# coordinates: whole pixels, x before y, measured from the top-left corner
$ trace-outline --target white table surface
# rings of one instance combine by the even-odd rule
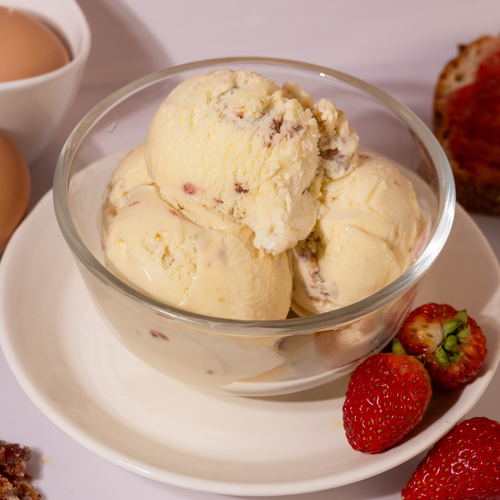
[[[458,43],[466,43],[483,34],[495,34],[499,31],[500,3],[496,0],[349,0],[254,0],[246,2],[238,0],[78,0],[92,29],[93,45],[83,85],[52,142],[40,159],[31,166],[33,188],[30,208],[34,207],[43,194],[50,189],[58,155],[70,131],[92,107],[114,90],[148,73],[176,65],[202,59],[231,56],[265,56],[305,61],[347,72],[378,86],[408,106],[430,127],[433,94],[436,79],[445,62],[454,56]],[[0,413],[0,439],[23,443],[32,447],[35,454],[29,468],[44,499],[179,499],[184,500],[238,498],[193,491],[156,482],[126,471],[99,458],[62,433],[39,412],[20,388],[0,352],[0,397],[3,403]],[[295,499],[396,500],[422,455],[392,470],[364,481],[332,490],[290,497]],[[497,395],[500,388],[500,372],[496,373],[490,386],[469,415],[482,415],[500,421],[500,406]],[[473,215],[474,219],[489,241],[500,261],[500,217]]]

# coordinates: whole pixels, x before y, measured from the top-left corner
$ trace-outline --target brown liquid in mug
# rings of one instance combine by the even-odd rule
[[[14,81],[37,76],[56,70],[69,63],[70,55],[64,43],[49,27],[32,17],[14,9],[0,6],[0,82]]]

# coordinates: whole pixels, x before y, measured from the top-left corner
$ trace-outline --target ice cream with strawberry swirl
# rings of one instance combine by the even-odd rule
[[[120,164],[112,179],[105,208],[104,235],[107,267],[120,279],[150,296],[168,304],[198,313],[222,318],[243,319],[281,319],[286,317],[290,306],[292,281],[291,267],[287,253],[273,255],[252,246],[254,236],[250,228],[228,222],[216,229],[194,223],[159,197],[153,182],[147,173],[143,143],[129,153]]]
[[[412,185],[392,164],[385,159],[366,152],[358,152],[359,163],[351,172],[339,179],[329,181],[322,188],[321,204],[323,211],[310,235],[293,249],[294,287],[292,308],[299,315],[318,314],[352,304],[373,294],[392,282],[412,265],[421,246],[420,238],[424,233],[426,221],[418,205]]]
[[[329,98],[316,101],[296,83],[286,82],[281,86],[251,71],[219,70],[190,77],[171,92],[153,117],[146,140],[127,155],[114,173],[107,200],[104,237],[107,267],[128,284],[168,304],[210,316],[248,320],[286,319],[291,303],[293,280],[293,310],[300,315],[316,314],[345,306],[373,294],[395,279],[412,264],[424,221],[410,183],[389,162],[368,153],[358,153],[358,136]]]
[[[146,148],[148,170],[156,185],[161,198],[190,218],[203,221],[205,214],[215,213],[224,221],[234,222],[248,227],[256,234],[252,245],[275,255],[291,248],[310,233],[318,216],[319,178],[325,175],[336,177],[346,174],[356,162],[357,135],[349,126],[343,113],[328,99],[322,99],[315,104],[313,98],[297,84],[286,82],[281,87],[264,77],[249,71],[220,70],[191,77],[172,91],[154,117],[149,130]]]

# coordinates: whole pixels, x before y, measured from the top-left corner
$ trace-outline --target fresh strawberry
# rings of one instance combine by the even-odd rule
[[[418,466],[412,477],[402,492],[402,500],[500,500],[500,423],[483,417],[476,417],[462,422],[435,444]]]
[[[422,419],[430,400],[432,391],[429,375],[421,363],[415,357],[390,353],[381,353],[370,356],[356,368],[350,379],[343,408],[343,423],[349,443],[355,450],[367,453],[377,453],[397,443],[415,427]]]
[[[449,389],[457,387],[474,376],[482,365],[487,354],[486,339],[481,329],[473,319],[468,316],[465,310],[459,312],[449,305],[430,303],[419,307],[410,314],[403,324],[397,335],[397,339],[407,353],[418,357],[427,369],[431,378],[433,386],[440,389]]]

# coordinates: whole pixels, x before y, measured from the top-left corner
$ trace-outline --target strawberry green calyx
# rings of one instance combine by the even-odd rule
[[[452,319],[445,322],[444,322],[442,326],[443,330],[443,334],[445,337],[456,330],[460,325],[461,327],[461,323],[460,321],[456,319]]]
[[[396,337],[404,350],[409,354],[418,358],[424,365],[428,371],[434,387],[440,389],[451,389],[457,387],[471,378],[479,369],[483,363],[487,353],[486,338],[478,324],[468,315],[466,309],[458,311],[448,304],[427,303],[414,309],[405,320]]]
[[[460,359],[462,355],[460,351],[460,343],[467,343],[467,338],[470,334],[470,327],[466,327],[467,319],[467,313],[465,309],[456,314],[454,319],[445,321],[442,326],[444,339],[444,344],[440,345],[436,350],[435,356],[439,365],[443,367],[447,367],[451,364],[456,364]]]
[[[397,355],[401,354],[403,355],[407,355],[409,354],[399,340],[395,337],[392,342],[392,353]],[[420,355],[412,355],[421,362],[422,362],[422,356]]]
[[[435,353],[435,356],[437,361],[440,366],[446,367],[450,365],[450,362],[449,357],[444,347],[440,345],[437,349]]]
[[[395,337],[392,342],[392,352],[395,354],[407,354],[407,353],[403,346],[396,337]]]
[[[467,322],[468,317],[467,316],[467,310],[465,309],[460,311],[456,314],[455,319],[461,322],[462,325],[465,325]]]

